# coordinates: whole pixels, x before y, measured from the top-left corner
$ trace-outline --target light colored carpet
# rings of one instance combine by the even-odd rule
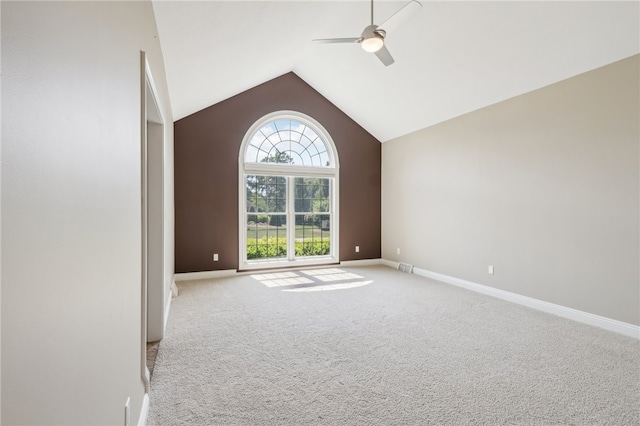
[[[146,360],[148,369],[150,373],[150,377],[152,377],[155,365],[155,363],[159,346],[159,341],[154,342],[148,342],[146,346]]]
[[[339,269],[355,276],[309,276],[301,272],[286,278],[262,277],[266,284],[249,276],[181,283],[179,296],[173,300],[166,338],[161,342],[151,385],[150,424],[155,425],[451,425],[640,425],[640,341],[381,266]]]

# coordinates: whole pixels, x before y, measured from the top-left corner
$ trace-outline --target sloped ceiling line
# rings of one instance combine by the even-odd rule
[[[378,139],[384,142],[460,115],[640,53],[640,2],[555,2],[500,1],[494,2],[423,1],[423,8],[394,32],[386,42],[397,63],[385,68],[375,56],[362,51],[357,44],[333,45],[313,44],[312,39],[358,35],[370,19],[368,1],[255,1],[172,1],[154,0],[153,4],[164,57],[174,118],[179,119],[288,72],[293,71]],[[381,1],[376,3],[376,21],[383,21],[407,2]]]

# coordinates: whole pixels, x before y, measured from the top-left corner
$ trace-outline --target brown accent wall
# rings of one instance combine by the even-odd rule
[[[381,143],[296,75],[289,73],[184,118],[174,123],[175,163],[175,264],[177,273],[231,269],[238,269],[238,156],[243,137],[251,125],[266,114],[281,110],[293,110],[309,115],[322,124],[332,137],[337,149],[340,163],[340,238],[340,261],[379,258],[381,254]],[[219,262],[212,262],[213,253],[219,253]],[[355,253],[355,245],[360,245],[360,253]]]

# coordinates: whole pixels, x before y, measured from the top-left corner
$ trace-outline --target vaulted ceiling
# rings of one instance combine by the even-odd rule
[[[164,58],[174,119],[179,119],[290,71],[294,72],[382,142],[605,65],[640,52],[640,3],[636,1],[613,2],[575,1],[421,1],[423,7],[389,35],[385,43],[396,62],[387,68],[372,54],[364,52],[358,44],[316,44],[311,39],[335,37],[358,37],[370,20],[370,1],[176,1],[154,0],[153,4]],[[374,22],[380,24],[406,3],[407,1],[376,1]]]

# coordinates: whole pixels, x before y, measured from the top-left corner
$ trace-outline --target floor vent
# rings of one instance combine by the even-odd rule
[[[413,267],[414,266],[409,264],[403,263],[399,263],[398,266],[398,270],[402,272],[411,273],[412,273]]]

